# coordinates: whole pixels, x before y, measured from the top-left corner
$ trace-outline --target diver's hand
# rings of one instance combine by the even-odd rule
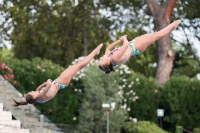
[[[52,83],[52,81],[53,80],[49,79],[48,78],[47,83]]]

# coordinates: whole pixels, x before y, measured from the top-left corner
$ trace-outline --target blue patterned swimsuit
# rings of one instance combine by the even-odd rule
[[[65,89],[68,85],[63,84],[59,83],[55,80],[50,84],[55,85],[56,85],[61,89]],[[52,99],[54,96],[51,90],[50,89],[52,88],[49,88],[48,92],[49,92],[52,97],[46,100],[38,99],[37,100],[38,103],[44,103]],[[40,92],[44,91],[45,87],[43,87],[40,91]]]
[[[133,42],[135,41],[133,40],[129,42],[128,47],[132,49],[132,56],[134,56],[140,54],[140,53],[135,47]],[[118,47],[114,49],[109,53],[112,54],[113,54],[121,48],[119,47]],[[123,63],[127,62],[126,61],[126,55],[124,52],[124,62]],[[119,65],[115,62],[112,62],[113,67],[114,66],[115,66]]]

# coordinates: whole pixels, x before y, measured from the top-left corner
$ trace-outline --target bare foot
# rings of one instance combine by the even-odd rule
[[[100,50],[103,46],[103,43],[102,43],[98,45],[95,50],[96,50],[96,54],[97,56],[100,52]]]
[[[176,29],[181,22],[180,18],[179,20],[177,20],[173,22],[174,24],[174,29]]]

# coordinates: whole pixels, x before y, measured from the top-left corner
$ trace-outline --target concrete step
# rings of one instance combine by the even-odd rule
[[[18,120],[21,120],[22,116],[22,106],[16,107],[12,107],[11,105],[13,104],[12,99],[13,98],[17,100],[17,101],[21,101],[22,99],[22,94],[17,90],[8,82],[7,81],[6,86],[4,81],[1,81],[2,76],[0,74],[0,103],[4,103],[4,97],[5,87],[6,87],[6,102],[7,102],[5,107],[7,108],[5,109],[11,111],[14,118]],[[23,124],[26,129],[29,129],[30,133],[34,132],[32,131],[37,131],[34,133],[39,133],[40,131],[40,111],[32,105],[28,104],[29,105],[23,106],[25,115],[24,114],[24,119]],[[43,125],[43,129],[44,127],[43,133],[62,133],[58,131],[54,131],[57,129],[55,124],[51,123],[49,120],[44,118]],[[4,126],[1,122],[0,125],[0,126],[9,127],[10,124],[6,122]],[[0,111],[3,111],[3,106],[2,108],[0,104]],[[19,121],[19,127],[21,127],[21,123]],[[9,119],[7,118],[1,118],[4,119]],[[15,127],[18,127],[16,125],[15,123]],[[30,130],[29,128],[30,126]],[[17,129],[19,128],[15,128]]]
[[[43,128],[42,133],[64,133],[62,132],[56,131],[54,130],[44,129]],[[31,128],[30,133],[40,133],[40,129],[32,129]],[[66,133],[68,133],[67,131]],[[69,133],[71,133],[70,131]]]
[[[0,111],[3,111],[3,105],[4,104],[0,103]]]
[[[28,106],[28,105],[22,107],[24,107],[24,120],[25,118],[28,122],[32,122],[34,119],[34,122],[38,122],[40,117],[41,116],[33,111],[33,113],[29,107],[25,107]],[[11,111],[13,115],[16,119],[21,119],[22,113],[22,108],[20,107],[7,107],[7,109]]]
[[[0,126],[5,126],[3,127],[11,128],[20,129],[21,127],[21,125],[20,120],[3,120],[5,121],[0,121]]]
[[[5,120],[12,120],[12,113],[9,111],[0,111],[0,121]]]
[[[16,97],[21,97],[22,95],[23,94],[13,91],[15,90],[7,89],[6,92],[6,94],[15,96]],[[3,93],[5,93],[3,89],[0,89],[0,94],[3,95],[5,94]]]
[[[6,98],[14,98],[19,97],[19,94],[15,92],[8,92],[10,93],[6,92],[7,93]],[[4,98],[4,92],[0,92],[0,96],[3,100]]]
[[[25,105],[27,106],[12,107],[10,106],[6,108],[11,111],[13,115],[16,119],[21,120],[21,111],[22,109],[20,108],[24,107],[25,109],[24,123],[24,127],[27,129],[30,129],[30,133],[32,132],[32,129],[36,129],[34,128],[40,129],[40,114],[36,113],[36,111],[34,111],[34,105],[32,108],[32,105]],[[50,130],[51,132],[52,133],[60,133],[59,131],[55,131],[55,125],[53,123],[45,122],[44,120],[43,125],[43,127]]]
[[[0,127],[0,133],[30,133],[28,129],[7,129],[3,128],[1,129]]]
[[[40,123],[38,122],[33,123],[29,123],[25,122],[24,125],[25,127],[29,129],[40,128]],[[42,125],[44,126],[42,127],[50,130],[54,130],[54,126],[56,125],[50,123],[44,122]]]

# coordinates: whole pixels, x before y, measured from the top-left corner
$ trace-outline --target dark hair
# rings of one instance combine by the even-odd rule
[[[101,65],[98,66],[100,70],[104,71],[107,75],[108,74],[113,71],[115,71],[113,67],[112,62],[110,65],[106,66],[99,66]]]
[[[23,105],[32,104],[36,103],[37,99],[34,99],[32,95],[28,94],[27,94],[25,98],[27,100],[25,101],[21,101],[19,102],[12,98],[12,99],[14,102],[13,106],[16,107],[20,105]]]

